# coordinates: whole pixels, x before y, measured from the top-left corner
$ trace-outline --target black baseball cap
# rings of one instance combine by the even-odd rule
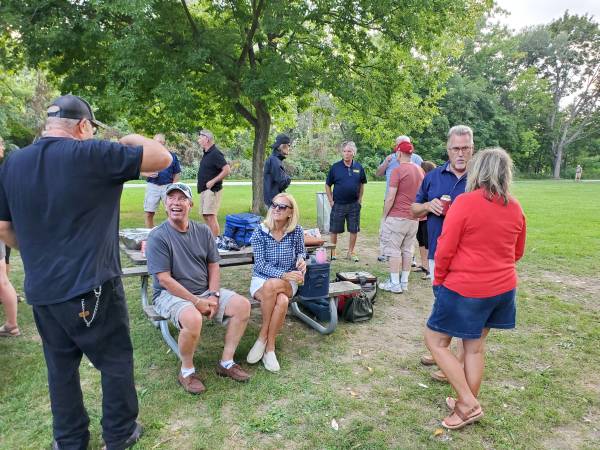
[[[275,141],[271,146],[274,150],[275,149],[279,148],[280,145],[285,144],[290,144],[291,142],[290,137],[285,134],[279,134],[278,136],[277,134]]]
[[[65,118],[78,120],[82,119],[86,119],[96,126],[105,128],[105,125],[95,119],[93,112],[89,103],[82,98],[71,94],[67,94],[57,98],[52,103],[47,110],[47,116],[52,117]]]

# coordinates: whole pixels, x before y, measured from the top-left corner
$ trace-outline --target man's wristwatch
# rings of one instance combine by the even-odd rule
[[[220,292],[218,291],[210,291],[208,292],[209,296],[213,296],[218,298],[219,300],[220,296]]]

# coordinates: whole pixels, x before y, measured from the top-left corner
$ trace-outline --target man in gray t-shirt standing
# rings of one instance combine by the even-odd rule
[[[185,183],[173,183],[166,190],[166,204],[167,220],[149,234],[146,249],[149,273],[154,275],[154,306],[157,313],[170,319],[179,330],[178,344],[182,363],[178,381],[188,393],[199,394],[206,389],[195,373],[193,357],[201,332],[203,315],[227,326],[223,355],[216,368],[217,374],[239,381],[247,381],[249,376],[233,359],[236,348],[246,328],[250,313],[250,304],[248,300],[232,291],[220,288],[219,254],[212,234],[208,226],[189,220],[189,213],[193,205],[191,190]]]

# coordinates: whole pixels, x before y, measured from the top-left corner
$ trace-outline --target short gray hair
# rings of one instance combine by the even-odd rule
[[[447,147],[449,146],[450,140],[452,136],[459,136],[468,135],[470,138],[471,145],[473,145],[473,131],[469,126],[463,125],[456,125],[451,128],[448,132],[447,137]]]
[[[199,135],[203,135],[207,137],[211,142],[214,142],[214,136],[212,132],[210,130],[206,129],[202,129],[199,133]]]
[[[469,163],[466,190],[468,192],[481,188],[484,190],[489,197],[497,195],[503,198],[505,204],[508,204],[509,190],[512,180],[512,173],[513,163],[509,154],[503,149],[499,147],[485,149],[477,153]]]
[[[353,151],[353,154],[356,155],[357,151],[357,147],[355,143],[356,142],[349,140],[351,141],[345,141],[342,143],[341,150],[343,151],[346,147],[350,147]]]
[[[402,142],[411,142],[411,138],[405,135],[401,135],[397,137],[395,141],[396,146]]]
[[[76,119],[53,117],[47,117],[46,119],[44,132],[54,129],[60,129],[66,131],[70,133],[74,132],[77,125],[83,119]]]

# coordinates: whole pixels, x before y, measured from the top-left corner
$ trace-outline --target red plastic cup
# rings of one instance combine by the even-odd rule
[[[444,195],[440,197],[440,200],[442,203],[443,208],[442,215],[446,215],[451,203],[451,197],[448,195]]]

